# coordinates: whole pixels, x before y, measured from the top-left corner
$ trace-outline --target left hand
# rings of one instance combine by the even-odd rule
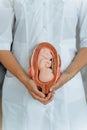
[[[69,73],[65,72],[63,73],[62,73],[60,77],[56,83],[50,88],[50,92],[53,92],[61,87],[67,82],[72,78],[70,77],[72,77]]]
[[[87,47],[83,47],[85,48],[81,48],[78,52],[76,56],[74,58],[71,63],[67,68],[65,71],[65,72],[62,73],[60,77],[60,79],[58,79],[57,83],[54,84],[50,89],[51,92],[54,91],[62,86],[76,75],[83,67],[87,65],[87,59],[86,61],[87,57]]]

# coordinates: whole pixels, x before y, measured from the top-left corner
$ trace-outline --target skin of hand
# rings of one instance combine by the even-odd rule
[[[45,105],[51,102],[53,99],[55,93],[53,92],[48,92],[50,93],[46,96],[43,94],[42,96],[42,92],[38,91],[38,89],[35,83],[32,79],[28,79],[26,83],[26,85],[30,94],[31,94],[33,98],[39,101]],[[38,97],[38,95],[39,95],[39,96]]]
[[[50,88],[50,92],[52,92],[60,88],[61,87],[67,82],[75,76],[81,69],[87,65],[87,48],[85,47],[80,49],[75,57],[72,62],[68,67],[61,75],[59,80]]]
[[[4,65],[6,69],[10,71],[16,78],[17,76],[17,80],[18,78],[24,85],[28,90],[30,94],[31,94],[33,98],[39,101],[44,104],[47,104],[53,100],[54,92],[51,92],[47,95],[49,96],[44,97],[46,96],[41,92],[39,91],[36,85],[33,80],[30,79],[28,75],[28,73],[27,75],[21,66],[11,52],[6,50],[1,50],[0,53],[0,62]]]

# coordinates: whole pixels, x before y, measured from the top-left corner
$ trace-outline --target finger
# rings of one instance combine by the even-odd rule
[[[51,97],[47,100],[44,101],[44,105],[48,104],[48,103],[52,102],[52,101],[54,97],[51,95]]]
[[[55,87],[56,86],[52,86],[50,89],[50,92],[52,92],[56,90]]]
[[[48,98],[41,98],[36,95],[34,94],[36,93],[31,92],[32,97],[37,100],[44,104],[45,105],[52,101],[53,97],[51,95],[50,99]],[[49,99],[49,100],[48,101],[48,99]]]
[[[31,81],[31,87],[29,89],[30,92],[33,92],[37,95],[41,97],[45,97],[45,93],[44,95],[41,91],[39,91],[34,81],[32,79]]]
[[[51,98],[52,94],[51,91],[46,97],[45,99],[48,100]]]
[[[41,97],[40,97],[34,93],[32,91],[31,93],[32,97],[37,100],[41,100]]]
[[[32,92],[30,93],[34,100],[35,99],[36,101],[36,95],[32,94],[34,93]]]
[[[50,92],[54,92],[58,89],[58,85],[57,84],[53,85],[50,89]]]
[[[43,104],[45,105],[49,102],[45,101],[46,99],[41,98],[36,95],[34,94],[36,93],[31,93],[32,97],[36,100],[37,100]]]
[[[46,101],[48,101],[52,99],[53,96],[54,98],[54,93],[50,93],[46,96],[48,97],[45,97]]]
[[[36,100],[43,101],[45,101],[45,98],[40,97],[34,93],[32,91],[31,94]]]
[[[44,98],[45,97],[45,93],[44,95],[41,91],[39,91],[37,87],[33,87],[35,88],[31,91],[34,93],[38,96]]]
[[[47,97],[45,102],[44,103],[45,105],[49,103],[53,100],[54,96],[55,95],[49,94],[48,97]]]

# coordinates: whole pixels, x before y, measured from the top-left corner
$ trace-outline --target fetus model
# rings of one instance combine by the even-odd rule
[[[48,82],[53,79],[54,75],[53,76],[52,65],[52,60],[53,58],[51,53],[49,49],[45,47],[41,49],[39,53],[38,59],[38,63],[39,75],[39,80],[42,82]]]

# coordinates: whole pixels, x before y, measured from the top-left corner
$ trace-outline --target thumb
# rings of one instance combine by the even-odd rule
[[[52,92],[56,90],[56,85],[54,85],[50,88],[50,92]]]
[[[56,90],[60,87],[59,82],[55,83],[50,89],[50,92],[52,92]]]
[[[38,87],[35,87],[33,91],[34,91],[34,93],[40,97],[44,98],[45,96],[45,94],[38,90]]]

